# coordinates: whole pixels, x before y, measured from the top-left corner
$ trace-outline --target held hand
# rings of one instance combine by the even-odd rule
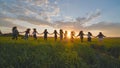
[[[39,33],[37,32],[37,34],[41,34]]]
[[[107,36],[102,35],[105,37]]]
[[[90,36],[94,38],[97,36]]]
[[[61,34],[56,33],[59,35]]]
[[[74,36],[76,38],[79,36]]]
[[[48,33],[49,35],[53,35],[53,33]]]
[[[45,34],[43,33],[39,33],[39,35]]]
[[[40,33],[36,33],[39,35],[40,35]]]
[[[95,38],[97,38],[97,36],[92,36]]]
[[[74,38],[77,38],[79,36],[74,36]]]
[[[78,37],[80,35],[75,36]]]
[[[87,36],[89,34],[83,34]]]
[[[30,33],[27,35],[31,37],[33,35],[30,35]]]
[[[25,33],[25,31],[23,32],[18,32],[21,33]]]

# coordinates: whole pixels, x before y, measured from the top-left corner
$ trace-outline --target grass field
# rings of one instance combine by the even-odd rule
[[[53,38],[49,38],[48,41],[44,41],[43,38],[39,38],[38,40],[34,40],[33,38],[29,38],[29,40],[25,40],[20,38],[17,40],[12,40],[11,37],[6,37],[0,36],[0,68],[120,68],[120,38],[105,38],[103,43],[98,43],[98,40],[96,39],[92,39],[94,40],[90,43],[86,41],[86,38],[82,44],[79,39],[75,39],[74,43],[69,41],[71,40],[65,41],[60,42],[59,40],[55,42]]]

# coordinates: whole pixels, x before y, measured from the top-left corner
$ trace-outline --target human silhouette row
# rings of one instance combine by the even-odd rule
[[[49,33],[46,28],[42,33],[38,33],[38,32],[34,27],[32,34],[34,39],[37,40],[37,34],[41,35],[44,34],[43,38],[45,39],[43,40],[47,40],[48,38],[48,34],[51,35],[55,34],[54,35],[54,40],[56,41],[58,37],[58,35],[60,36],[60,41],[64,40],[63,39],[67,40],[68,36],[67,38],[68,33],[69,32],[65,31],[65,34],[61,28],[59,31],[59,33],[56,31],[58,30],[54,30],[54,32],[53,33]],[[80,31],[78,35],[76,36],[75,36],[75,32],[73,31],[72,30],[70,36],[71,34],[71,39],[70,37],[71,41],[72,42],[73,42],[75,37],[78,37],[79,35],[80,38],[80,40],[82,43],[85,35],[87,36],[87,41],[90,42],[92,41],[92,38],[93,36],[91,32],[88,32],[88,34],[84,34],[83,31]],[[28,39],[30,35],[30,30],[32,30],[28,28],[28,29],[25,30],[27,31],[20,32],[18,31],[16,26],[12,28],[12,39],[16,39],[17,41],[19,33],[25,33],[24,37],[22,37],[26,40],[28,40]],[[96,37],[95,35],[96,39],[98,36],[99,41],[101,42],[105,36],[101,33],[103,32],[99,32],[99,33]]]

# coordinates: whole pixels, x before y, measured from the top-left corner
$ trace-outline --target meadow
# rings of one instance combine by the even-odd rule
[[[38,40],[35,40],[31,37],[30,36],[29,40],[20,39],[22,38],[20,36],[18,40],[12,40],[11,37],[0,36],[0,68],[120,68],[120,38],[105,38],[103,42],[104,43],[99,43],[97,39],[95,38],[91,41],[93,42],[87,42],[85,38],[83,43],[81,43],[79,39],[75,39],[74,42],[72,42],[68,39],[69,40],[59,41],[59,38],[55,43],[54,38],[48,38],[48,41],[44,41],[43,38],[38,38]]]

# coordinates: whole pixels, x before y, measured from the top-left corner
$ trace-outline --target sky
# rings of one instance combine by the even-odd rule
[[[25,31],[27,27],[28,28],[32,28],[30,29],[36,28],[40,33],[44,31],[44,29],[48,29],[49,32],[53,32],[53,30],[57,30],[61,29],[69,31],[73,31],[72,30],[76,31],[76,33],[82,30],[86,33],[89,31],[96,35],[99,33],[97,32],[103,32],[106,36],[119,37],[120,37],[120,15],[120,0],[0,0],[0,29],[3,33],[7,33],[11,32],[12,27],[17,26],[19,31]]]

